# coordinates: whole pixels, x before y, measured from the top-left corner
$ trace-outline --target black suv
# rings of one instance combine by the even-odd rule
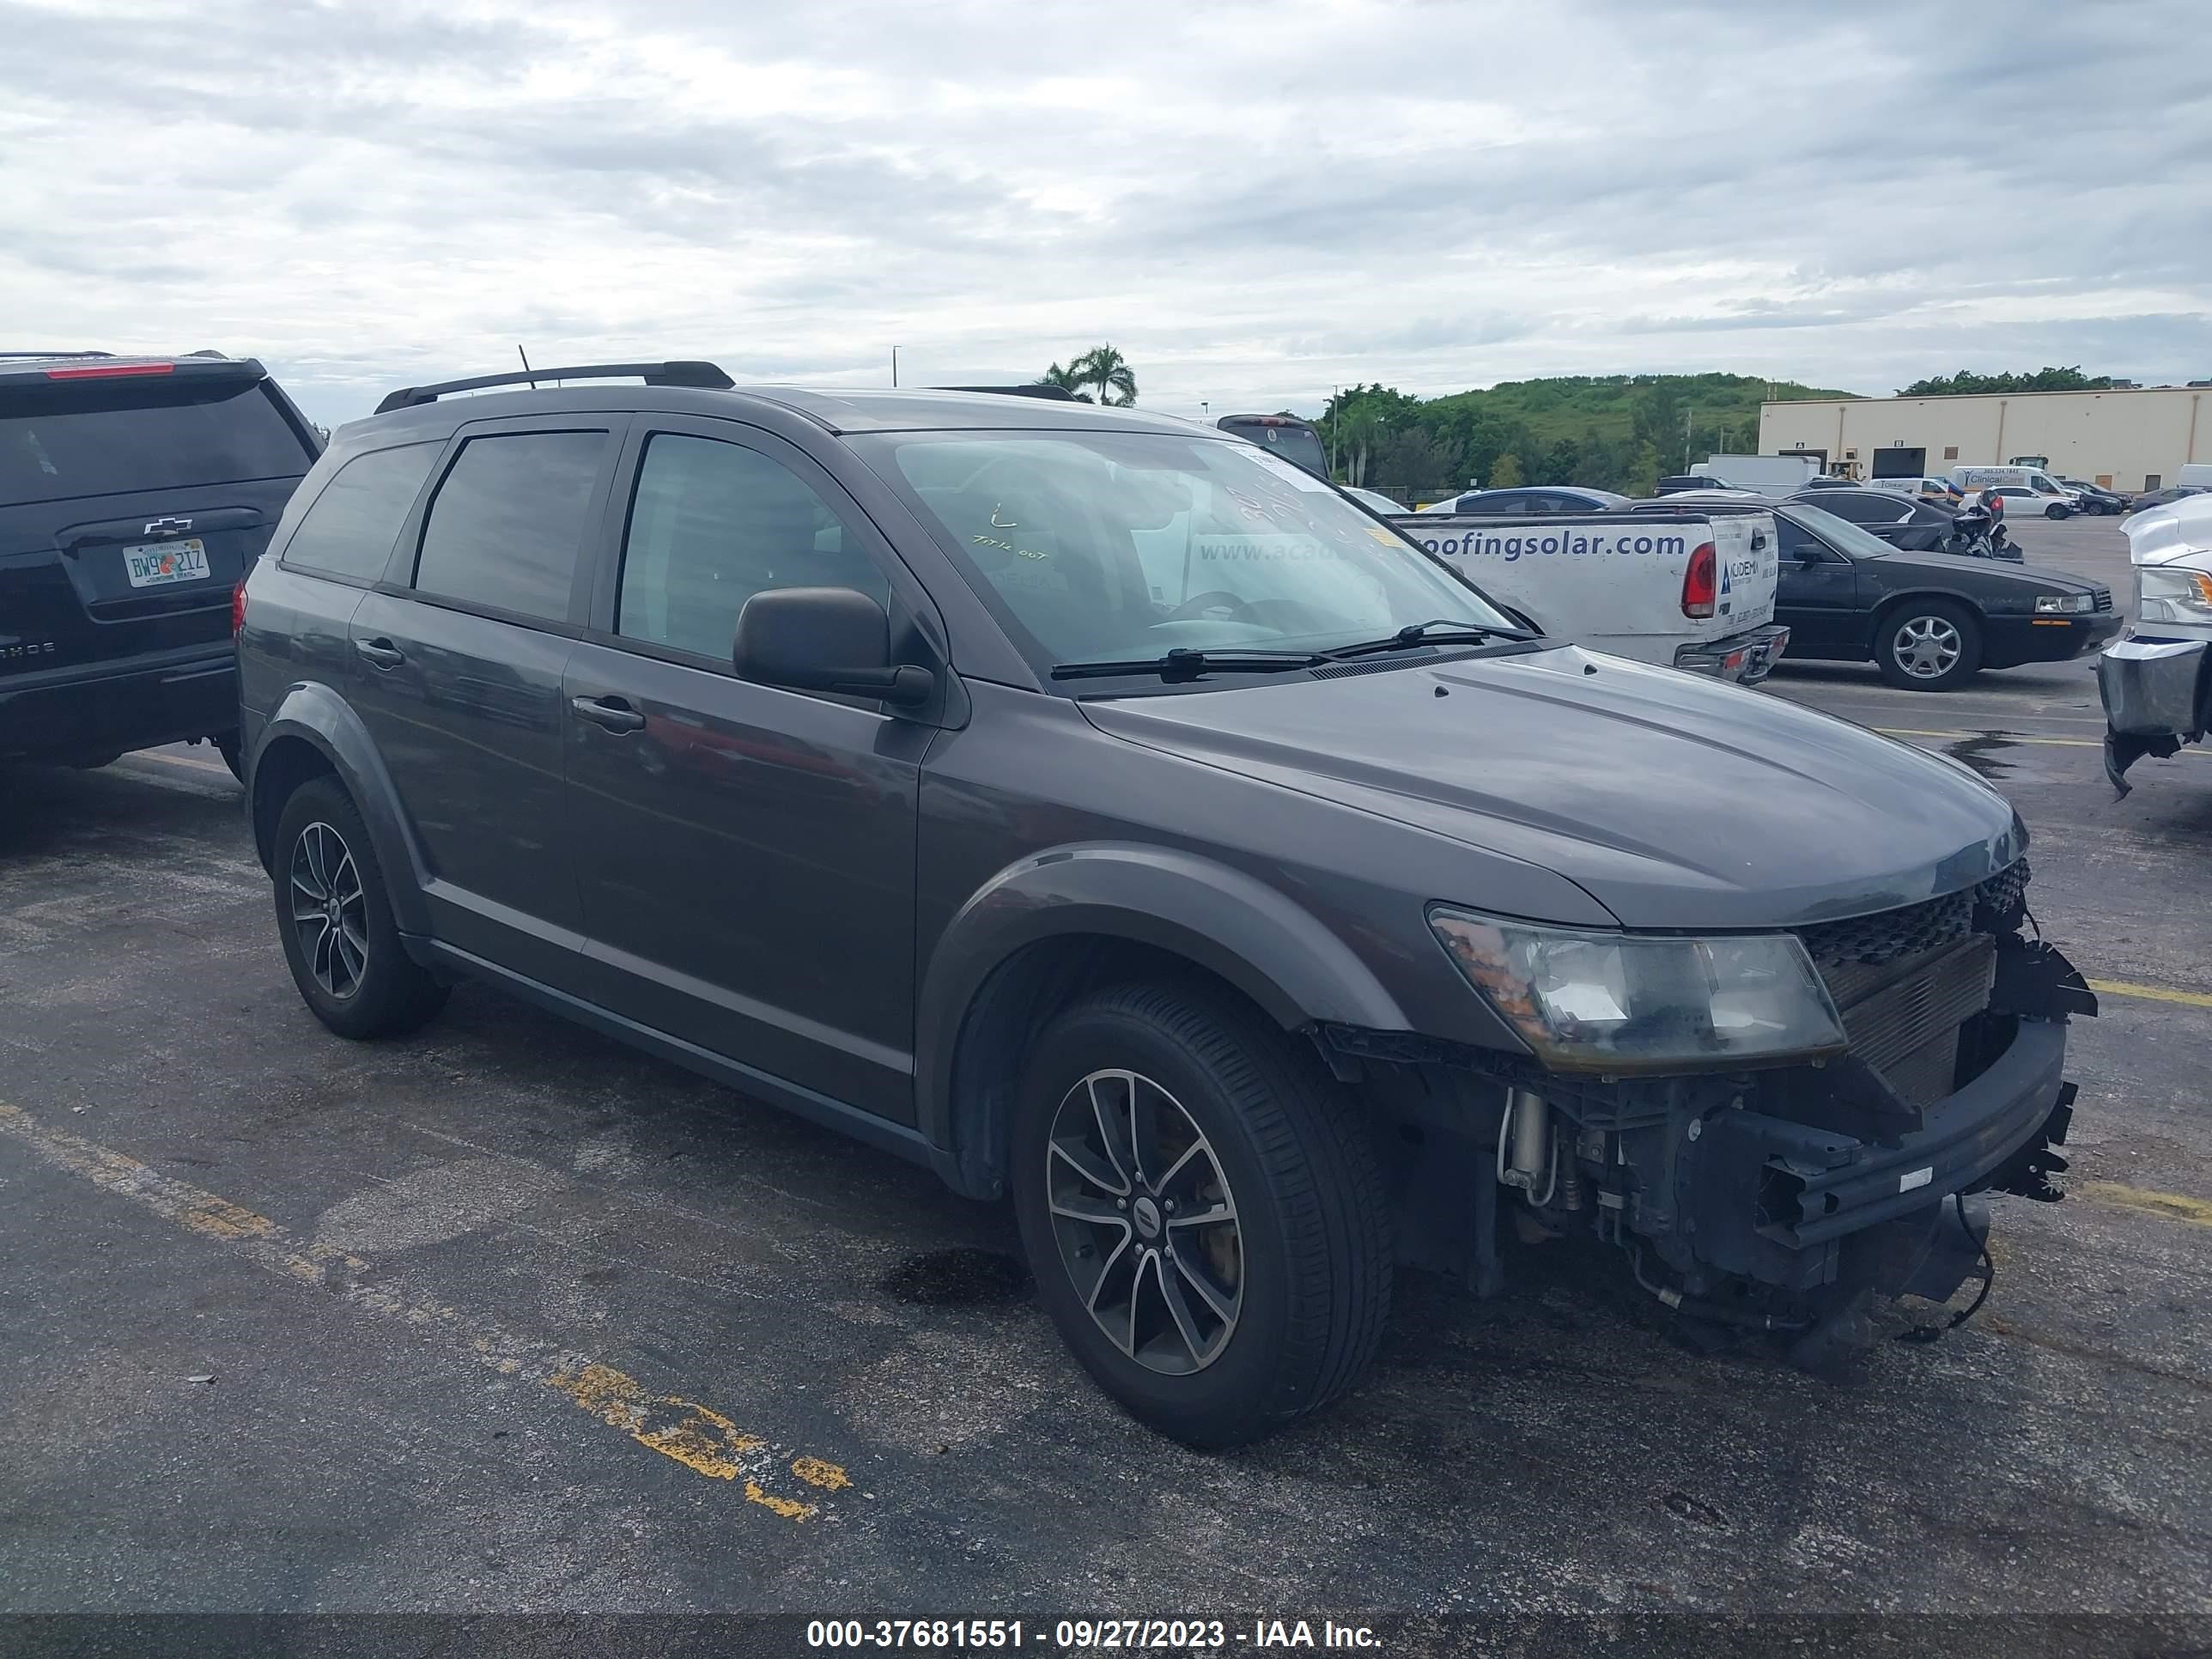
[[[1786,702],[1531,635],[1448,568],[1297,465],[1228,434],[1142,412],[982,394],[738,390],[711,364],[539,371],[647,381],[447,398],[518,376],[405,390],[337,437],[246,583],[239,643],[252,819],[289,965],[310,1009],[345,1036],[404,1032],[470,975],[930,1168],[966,1195],[1011,1194],[1042,1299],[1081,1363],[1140,1419],[1197,1444],[1249,1439],[1338,1395],[1374,1352],[1397,1263],[1454,1270],[1485,1294],[1501,1285],[1500,1211],[1615,1249],[1635,1281],[1701,1329],[1777,1333],[1808,1359],[1860,1337],[1876,1291],[1948,1295],[1980,1254],[1984,1188],[2040,1189],[2067,1121],[2066,1017],[2094,1003],[2054,949],[2023,939],[2026,830],[2005,801],[1962,767]]]
[[[320,451],[320,438],[257,362],[204,353],[173,358],[130,358],[89,353],[0,354],[0,760],[26,757],[96,767],[124,752],[181,740],[212,739],[238,770],[236,684],[229,624],[234,588],[264,546],[291,493]]]

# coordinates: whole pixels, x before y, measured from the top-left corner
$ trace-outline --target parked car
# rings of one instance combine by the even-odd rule
[[[1573,486],[1540,486],[1505,488],[1472,491],[1420,507],[1421,514],[1507,517],[1553,514],[1583,514],[1616,510],[1630,499],[1610,491]]]
[[[1409,510],[1406,506],[1379,492],[1355,486],[1340,486],[1346,494],[1378,514],[1387,516],[1406,514]]]
[[[2055,520],[2063,520],[2081,508],[2077,493],[2064,487],[2039,466],[2020,465],[1959,465],[1950,470],[1949,479],[1963,491],[1974,492],[1994,487],[2018,510],[2022,507]]]
[[[1982,486],[1983,493],[1993,493],[2005,504],[2003,510],[2008,517],[2041,516],[2054,520],[2063,520],[2081,508],[2078,497],[2055,498],[2039,489],[2021,485]]]
[[[2094,1006],[2063,956],[2024,937],[2027,830],[2004,799],[1957,764],[1805,708],[1528,634],[1457,574],[1267,451],[1145,411],[940,392],[738,392],[709,363],[539,369],[563,386],[509,392],[515,374],[406,389],[336,436],[245,585],[238,625],[252,822],[288,967],[314,1016],[351,1039],[419,1027],[471,975],[922,1165],[974,1198],[1010,1194],[1042,1304],[1091,1376],[1145,1424],[1200,1445],[1249,1440],[1341,1395],[1376,1350],[1398,1261],[1419,1261],[1497,1291],[1500,1205],[1619,1249],[1624,1276],[1704,1331],[1774,1333],[1808,1360],[1863,1336],[1872,1291],[1949,1295],[1981,1251],[1982,1189],[2039,1188],[2067,1123],[2066,1015]]]
[[[1725,490],[1730,487],[1720,480],[1705,474],[1686,473],[1662,477],[1657,480],[1654,490],[1655,496],[1667,496],[1688,491]]]
[[[2061,477],[2057,481],[2075,493],[2081,501],[2080,511],[2108,516],[2125,513],[2131,501],[2127,495],[2087,481]]]
[[[289,495],[320,452],[319,437],[258,362],[204,353],[169,359],[82,352],[0,356],[0,757],[98,767],[128,751],[181,741],[211,741],[237,769],[237,685],[228,627],[234,588],[264,548]]]
[[[2171,505],[2176,501],[2212,490],[2212,486],[2198,485],[2174,485],[2136,495],[2132,500],[2129,510],[2131,514],[2152,508]]]
[[[2123,798],[2130,791],[2124,774],[2135,761],[2147,756],[2172,757],[2186,743],[2202,742],[2212,728],[2212,495],[2202,494],[2136,514],[2126,523],[2135,585],[2135,622],[2127,638],[2110,646],[2098,661],[2100,698],[2108,720],[2104,758],[2108,778]]]
[[[1813,477],[1806,480],[1798,493],[1809,490],[1860,489],[1865,487],[1860,481],[1846,477],[1823,474]]]
[[[1905,553],[1822,507],[1797,501],[1775,507],[1781,558],[1776,619],[1790,628],[1792,657],[1875,662],[1890,684],[1909,690],[1936,691],[1956,689],[1981,670],[2072,659],[2097,649],[2118,634],[2121,624],[2107,586],[2042,567],[1927,552]]]
[[[1936,550],[1952,532],[1954,512],[1893,490],[1870,489],[1825,490],[1796,497],[1863,528],[1893,546],[1909,551]]]
[[[1486,594],[1530,619],[1546,634],[1634,659],[1751,684],[1764,679],[1787,646],[1787,630],[1774,622],[1775,536],[1772,521],[1756,513],[1706,514],[1700,491],[1639,504],[1661,509],[1657,515],[1610,509],[1521,517],[1407,515],[1399,527],[1429,552],[1462,569]],[[1728,502],[1759,504],[1763,497],[1723,491]]]
[[[1215,422],[1219,429],[1274,452],[1319,478],[1327,479],[1330,474],[1325,450],[1317,429],[1310,422],[1289,414],[1243,414],[1224,416]]]
[[[1870,478],[1863,484],[1854,484],[1850,487],[1894,492],[1940,505],[1959,505],[1966,493],[1947,478],[1930,476]]]

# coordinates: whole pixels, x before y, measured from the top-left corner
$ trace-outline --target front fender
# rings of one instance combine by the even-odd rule
[[[300,682],[288,687],[256,739],[247,774],[258,850],[266,868],[273,854],[266,842],[282,804],[263,799],[285,769],[264,765],[283,740],[304,742],[318,751],[339,779],[362,814],[386,883],[395,919],[402,933],[422,934],[431,931],[423,891],[429,879],[427,864],[399,803],[398,792],[362,720],[337,692],[317,682]]]
[[[1057,936],[1092,935],[1125,939],[1173,952],[1206,969],[1236,987],[1286,1030],[1322,1021],[1385,1030],[1410,1029],[1410,1023],[1390,994],[1343,940],[1293,899],[1244,872],[1185,851],[1144,844],[1088,842],[1032,854],[1002,871],[972,896],[942,932],[924,974],[918,1006],[916,1073],[918,1124],[933,1147],[948,1153],[954,1148],[954,1070],[958,1037],[968,1012],[993,972],[1025,946]]]

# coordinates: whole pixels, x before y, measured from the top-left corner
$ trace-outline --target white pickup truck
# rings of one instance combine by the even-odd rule
[[[1704,514],[1687,506],[1680,510],[1610,511],[1508,519],[1429,514],[1394,516],[1392,521],[1422,546],[1458,565],[1485,592],[1534,620],[1546,633],[1621,656],[1752,684],[1764,678],[1787,644],[1788,629],[1774,623],[1778,571],[1777,533],[1772,515],[1763,512]]]

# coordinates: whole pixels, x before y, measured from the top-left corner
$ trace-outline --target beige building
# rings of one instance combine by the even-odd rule
[[[1818,457],[1824,470],[1857,477],[1946,474],[1954,465],[2004,465],[2023,457],[2042,457],[2051,472],[2133,492],[2172,483],[2183,464],[2212,459],[2212,387],[2164,387],[2100,391],[1764,403],[1758,445],[1760,454],[1806,453]]]

